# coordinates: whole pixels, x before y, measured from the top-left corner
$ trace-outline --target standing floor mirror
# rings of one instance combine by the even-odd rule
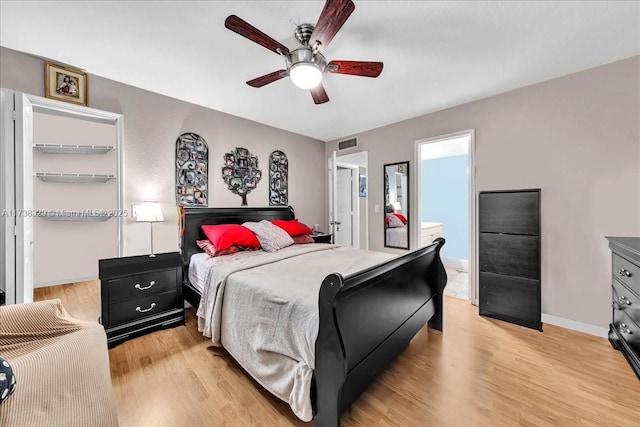
[[[384,195],[385,205],[384,228],[385,232],[384,239],[384,247],[404,249],[408,250],[410,246],[409,213],[410,209],[409,202],[409,161],[384,165]]]

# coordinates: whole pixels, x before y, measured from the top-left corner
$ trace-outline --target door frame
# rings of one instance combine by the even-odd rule
[[[421,161],[421,145],[467,136],[469,137],[468,158],[468,184],[469,210],[468,214],[469,234],[469,294],[470,302],[474,305],[478,305],[478,285],[479,281],[478,276],[477,254],[478,252],[476,231],[477,227],[477,198],[476,194],[475,143],[475,128],[462,131],[416,140],[414,144],[414,159],[416,166],[414,176],[414,182],[412,198],[417,202],[413,203],[412,216],[414,224],[412,234],[413,242],[412,249],[418,249],[420,240],[421,204],[421,176],[422,172]]]
[[[117,187],[117,210],[121,212],[124,208],[123,154],[124,129],[123,115],[28,94],[2,88],[2,116],[1,133],[4,141],[13,141],[13,144],[4,144],[3,153],[11,158],[4,159],[5,185],[0,193],[1,208],[15,211],[29,209],[33,206],[33,190],[28,184],[33,178],[32,168],[33,164],[33,123],[32,118],[34,112],[49,114],[113,125],[115,125],[117,165],[116,173]],[[6,286],[7,304],[27,302],[33,297],[33,265],[19,264],[18,260],[25,259],[24,254],[30,250],[32,259],[32,242],[26,242],[33,234],[32,217],[27,216],[23,217],[14,216],[15,221],[4,221],[1,246],[6,249],[2,274]],[[124,252],[123,226],[124,222],[123,216],[117,215],[117,237],[118,257],[122,257]]]

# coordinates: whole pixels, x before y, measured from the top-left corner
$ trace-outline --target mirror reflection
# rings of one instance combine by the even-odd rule
[[[398,162],[400,163],[384,164],[384,189],[385,211],[384,230],[385,228],[385,239],[384,243],[385,247],[409,249],[409,162]]]

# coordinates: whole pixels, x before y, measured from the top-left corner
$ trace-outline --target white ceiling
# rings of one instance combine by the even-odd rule
[[[531,84],[640,54],[640,2],[596,1],[537,2],[377,1],[355,1],[356,9],[325,52],[327,59],[384,61],[384,69],[379,79],[327,74],[323,83],[331,101],[315,106],[309,94],[284,79],[259,89],[247,86],[245,81],[284,67],[281,57],[224,28],[224,19],[233,13],[289,47],[296,46],[293,23],[316,22],[325,1],[0,1],[0,6],[0,45],[78,67],[90,73],[318,139],[330,140],[497,94]]]

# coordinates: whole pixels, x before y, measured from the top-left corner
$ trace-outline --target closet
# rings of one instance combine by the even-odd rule
[[[118,257],[117,222],[114,218],[118,213],[117,164],[115,125],[44,113],[34,112],[33,119],[33,180],[34,287],[45,286],[96,279],[98,274],[98,259]]]
[[[98,278],[98,259],[123,255],[122,231],[124,217],[122,167],[123,116],[119,114],[54,100],[3,88],[0,92],[0,132],[2,139],[0,146],[0,206],[3,214],[0,218],[0,291],[4,291],[7,305],[32,301],[34,282],[38,287]]]

